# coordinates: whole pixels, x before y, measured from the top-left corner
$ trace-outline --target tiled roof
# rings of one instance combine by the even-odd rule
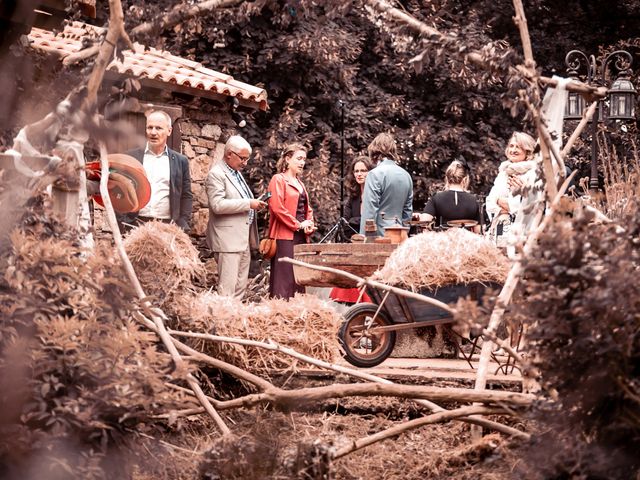
[[[148,79],[181,86],[195,96],[209,96],[206,94],[215,94],[239,98],[242,104],[263,110],[267,110],[267,92],[261,88],[235,80],[231,76],[205,67],[200,63],[176,56],[166,51],[145,47],[135,42],[134,51],[128,50],[122,52],[124,59],[115,59],[108,65],[108,71],[135,77],[142,80]],[[73,22],[66,25],[63,31],[56,33],[33,27],[28,37],[33,48],[58,54],[63,58],[83,49],[83,41],[96,38],[106,30],[101,28],[79,22]]]

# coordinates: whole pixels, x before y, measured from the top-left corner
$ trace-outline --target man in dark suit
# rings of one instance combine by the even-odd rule
[[[167,147],[167,140],[172,131],[171,118],[166,112],[157,110],[147,114],[146,127],[146,133],[147,143],[145,147],[127,152],[143,164],[148,179],[151,187],[151,196],[148,204],[140,211],[120,216],[118,221],[128,227],[152,220],[175,223],[188,233],[190,228],[189,224],[192,211],[192,197],[189,164],[186,157]]]

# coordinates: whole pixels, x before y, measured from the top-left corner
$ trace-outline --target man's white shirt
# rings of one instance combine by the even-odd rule
[[[170,170],[168,150],[167,145],[160,155],[155,155],[149,148],[148,143],[144,151],[143,163],[144,168],[151,187],[151,196],[147,205],[139,211],[139,215],[161,219],[170,219]]]

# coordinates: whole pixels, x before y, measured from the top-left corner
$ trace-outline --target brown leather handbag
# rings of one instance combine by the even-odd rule
[[[260,240],[259,249],[260,254],[266,259],[269,259],[275,256],[276,252],[276,239],[270,238],[264,238]]]

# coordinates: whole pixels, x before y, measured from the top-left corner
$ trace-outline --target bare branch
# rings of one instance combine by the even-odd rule
[[[461,402],[504,403],[517,406],[529,406],[535,399],[534,395],[502,391],[491,391],[479,392],[464,388],[444,388],[413,385],[362,383],[354,384],[335,384],[327,386],[288,390],[276,389],[264,392],[258,398],[244,397],[243,405],[250,406],[260,403],[269,402],[280,408],[287,409],[303,408],[305,404],[337,398],[342,398],[355,396],[362,397],[380,396],[387,397],[396,397],[410,399],[422,399],[449,402]]]
[[[184,4],[180,4],[176,6],[170,11],[152,20],[139,25],[131,30],[131,36],[135,38],[147,34],[170,28],[184,21],[217,8],[222,8],[236,6],[245,0],[207,0],[194,5]]]
[[[84,49],[74,53],[67,55],[62,61],[63,65],[68,66],[73,65],[81,61],[85,60],[94,56],[99,52],[101,46],[95,45]]]
[[[124,29],[124,17],[121,2],[120,0],[109,0],[110,17],[108,29],[104,40],[99,49],[97,58],[87,84],[87,95],[83,106],[85,110],[90,111],[95,107],[97,100],[97,94],[104,77],[105,72],[113,57],[114,51]]]
[[[582,118],[578,125],[565,144],[561,153],[565,157],[571,149],[576,140],[586,126],[591,120],[596,110],[598,101],[593,101],[587,110],[583,114]]]
[[[448,402],[473,402],[523,407],[531,405],[536,399],[535,395],[505,391],[488,391],[480,392],[464,388],[446,388],[412,385],[368,383],[358,383],[356,384],[337,384],[326,386],[286,390],[274,387],[264,393],[252,394],[226,401],[220,401],[207,397],[218,409],[223,410],[242,407],[249,408],[262,404],[270,404],[277,409],[287,411],[306,410],[310,404],[327,400],[350,397],[394,397],[414,400],[418,399],[443,401]],[[174,414],[190,415],[203,412],[202,408],[193,408],[167,414],[167,418]],[[176,386],[172,386],[188,394],[193,395],[192,391]]]
[[[490,408],[479,406],[468,406],[453,410],[440,412],[399,424],[383,431],[355,441],[351,444],[338,450],[334,455],[334,459],[340,458],[346,455],[354,452],[362,448],[398,435],[403,432],[423,426],[428,424],[439,423],[472,415],[491,414],[499,414],[504,413],[503,409]]]
[[[523,6],[521,0],[513,0],[516,16],[514,17],[514,21],[519,28],[525,61],[525,66],[531,69],[535,69],[535,62],[532,49],[531,42],[528,30],[528,26]]]
[[[365,285],[373,286],[384,291],[388,291],[407,298],[411,298],[417,300],[433,305],[453,315],[454,311],[450,306],[433,298],[423,295],[405,290],[372,280],[363,278],[345,271],[324,266],[310,264],[290,258],[281,258],[279,261],[305,267],[316,270],[337,274],[358,282],[358,287]]]
[[[116,248],[128,276],[139,298],[151,309],[151,306],[143,290],[124,247],[108,190],[109,168],[105,144],[100,143],[100,153],[101,169],[100,190],[103,200],[108,222],[112,230]],[[223,434],[229,434],[230,430],[207,399],[197,381],[190,372],[186,371],[184,363],[165,327],[163,322],[164,314],[158,309],[154,309],[160,313],[152,317],[157,333],[170,354],[178,370],[186,372],[185,379],[207,412],[213,419]]]

